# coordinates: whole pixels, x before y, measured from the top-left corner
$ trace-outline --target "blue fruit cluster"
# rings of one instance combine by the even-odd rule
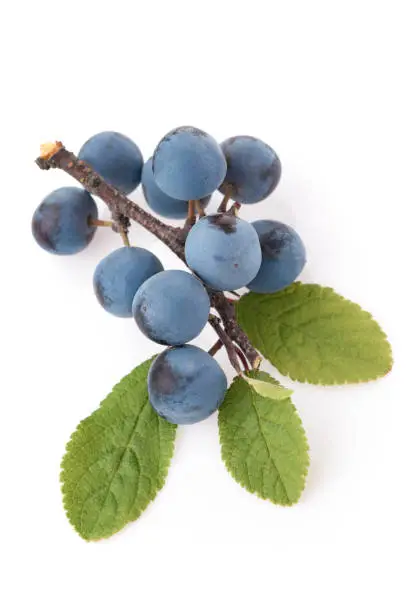
[[[156,148],[153,156],[152,167],[155,180],[160,189],[173,198],[182,200],[201,199],[213,193],[223,181],[226,174],[227,167],[225,157],[218,143],[207,133],[194,127],[184,126],[171,131],[162,139]]]
[[[185,259],[192,273],[178,270],[164,271],[160,260],[147,249],[126,246],[115,250],[99,262],[94,273],[93,284],[97,299],[107,312],[120,317],[133,317],[142,333],[155,342],[169,347],[153,361],[148,378],[149,399],[158,414],[172,423],[194,423],[206,418],[216,410],[223,400],[227,387],[226,376],[211,355],[188,343],[198,336],[208,321],[211,306],[208,291],[231,291],[245,286],[257,293],[274,293],[293,283],[304,267],[306,259],[305,247],[298,234],[290,227],[280,222],[265,220],[248,223],[229,210],[200,218],[188,232],[185,244]],[[141,182],[146,201],[153,211],[165,217],[180,219],[187,217],[191,200],[202,209],[206,207],[213,192],[218,189],[226,196],[219,210],[225,208],[229,198],[244,204],[250,204],[264,199],[275,189],[281,177],[281,163],[274,150],[259,139],[246,136],[229,138],[220,145],[207,133],[186,125],[171,131],[159,142],[152,157],[145,164],[138,145],[118,132],[102,132],[91,137],[81,148],[78,157],[88,163],[108,183],[125,194],[132,192]],[[64,187],[49,194],[35,211],[32,222],[33,237],[43,249],[56,254],[71,254],[82,250],[91,240],[95,232],[98,214],[96,205],[89,193],[80,188]],[[173,231],[173,239],[182,245],[185,233]]]
[[[133,305],[133,312],[136,323],[142,332],[149,338],[158,343],[171,346],[184,344],[192,340],[200,333],[207,322],[210,308],[210,301],[207,292],[200,281],[190,273],[178,270],[171,270],[157,274],[142,284],[135,295]]]
[[[229,214],[217,214],[204,217],[192,228],[188,235],[185,246],[185,255],[188,266],[211,288],[219,290],[235,290],[248,284],[257,274],[261,264],[261,249],[257,233],[250,223]]]
[[[140,286],[148,279],[158,273],[163,271],[163,267],[159,259],[152,253],[145,249],[137,247],[123,247],[114,251],[99,262],[94,273],[93,282],[94,291],[99,302],[107,312],[120,317],[131,317],[133,299]]]
[[[188,200],[181,200],[173,198],[162,191],[157,184],[152,169],[152,157],[144,165],[142,173],[142,185],[144,196],[148,204],[153,211],[162,216],[175,219],[185,219],[188,213]],[[210,195],[200,200],[201,209],[205,209],[210,200]]]
[[[97,207],[93,199],[88,192],[76,187],[63,187],[52,192],[43,200],[34,213],[32,221],[32,233],[37,243],[48,252],[61,255],[74,254],[85,248],[93,238],[96,228],[91,225],[91,220],[95,221],[98,217]]]
[[[227,388],[227,381],[224,373],[214,358],[201,349],[191,345],[167,349],[155,359],[150,369],[148,377],[148,387],[150,402],[159,415],[172,423],[181,424],[191,424],[205,419],[218,409],[224,398]]]
[[[105,131],[91,137],[81,148],[78,155],[79,159],[83,160],[90,164],[95,171],[102,176],[104,180],[124,193],[127,194],[133,191],[140,184],[143,165],[143,158],[140,150],[136,144],[127,137],[119,133],[110,131]]]
[[[306,254],[304,245],[300,237],[294,229],[287,225],[277,221],[267,220],[260,220],[252,224],[258,235],[262,252],[262,262],[258,274],[247,286],[251,291],[259,293],[271,293],[279,291],[294,282],[301,272],[306,262]]]
[[[227,139],[220,145],[227,161],[227,173],[224,181],[220,188],[221,193],[228,193],[235,200],[241,203],[249,204],[258,202],[270,195],[277,185],[281,176],[281,163],[274,150],[268,145],[259,139],[248,136],[238,136]]]

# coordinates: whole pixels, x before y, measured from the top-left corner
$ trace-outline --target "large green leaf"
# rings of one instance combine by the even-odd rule
[[[361,382],[378,378],[388,373],[392,366],[391,348],[383,331],[372,317],[358,305],[343,298],[331,289],[314,284],[295,283],[283,291],[268,295],[250,293],[242,297],[237,304],[237,317],[239,323],[255,346],[281,373],[299,381],[326,385]]]
[[[146,380],[151,361],[149,360],[136,368],[118,383],[96,411],[80,423],[67,445],[67,451],[63,459],[61,476],[64,505],[70,522],[85,540],[96,540],[110,536],[138,517],[163,486],[173,452],[176,427],[159,417],[149,403]]]
[[[259,395],[248,382],[241,377],[237,377],[230,386],[219,412],[219,428],[222,457],[231,475],[247,490],[280,505],[291,505],[298,501],[304,488],[309,462],[307,441],[301,421],[293,404],[290,399],[276,400]],[[262,372],[258,378],[277,384],[271,377]]]

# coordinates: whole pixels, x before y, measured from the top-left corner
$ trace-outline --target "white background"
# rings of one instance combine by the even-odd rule
[[[0,607],[6,612],[39,610],[43,612],[129,610],[145,611],[346,610],[404,610],[405,490],[405,304],[402,287],[405,276],[405,25],[403,2],[362,0],[152,2],[63,2],[43,0],[4,3],[1,18],[1,266],[2,419],[0,428],[2,581]],[[135,140],[148,158],[158,140],[170,129],[183,124],[197,125],[220,140],[238,134],[258,135],[276,149],[283,162],[283,181],[268,202],[243,209],[243,218],[273,217],[294,225],[307,245],[308,263],[302,279],[328,285],[371,311],[387,332],[394,348],[395,368],[385,380],[366,385],[324,389],[294,383],[294,400],[305,425],[311,449],[311,464],[306,491],[297,507],[281,509],[248,494],[233,481],[221,463],[216,418],[179,431],[175,456],[165,488],[139,521],[105,542],[85,544],[71,528],[63,513],[58,477],[64,446],[80,419],[88,415],[121,377],[157,349],[138,332],[132,321],[113,318],[100,308],[92,292],[92,275],[97,262],[120,242],[109,230],[101,230],[83,255],[59,258],[41,251],[31,238],[30,221],[35,207],[53,188],[74,183],[59,171],[42,172],[33,164],[41,142],[59,139],[74,152],[91,135],[106,128],[123,132]],[[150,247],[171,268],[180,267],[175,257],[137,226],[131,232],[132,243]],[[197,339],[207,349],[215,338],[209,329]],[[232,374],[221,352],[221,364]]]

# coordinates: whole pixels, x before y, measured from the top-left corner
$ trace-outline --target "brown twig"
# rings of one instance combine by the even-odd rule
[[[179,229],[168,226],[143,209],[125,195],[104,181],[101,176],[97,173],[85,162],[79,159],[72,153],[66,150],[60,142],[59,146],[53,155],[48,155],[47,159],[40,157],[35,161],[41,169],[59,168],[80,182],[87,191],[99,197],[106,203],[113,215],[117,214],[139,223],[163,242],[185,262],[183,242],[180,238]]]
[[[261,362],[261,357],[252,345],[246,335],[239,326],[236,320],[235,306],[221,293],[217,292],[211,292],[211,302],[213,306],[219,314],[222,320],[226,332],[230,339],[234,341],[241,349],[246,356],[249,362],[254,369],[258,368]]]
[[[221,321],[217,316],[210,314],[209,317],[209,322],[219,337],[226,350],[231,364],[240,375],[241,370],[238,358],[238,354],[235,346],[221,325]]]
[[[236,344],[235,349],[236,347],[236,351],[245,371],[249,371],[250,369],[249,363],[248,363],[247,359],[241,349]]]
[[[72,153],[65,149],[61,142],[44,145],[41,149],[41,156],[35,161],[41,169],[48,170],[52,168],[59,168],[77,180],[89,192],[99,197],[106,203],[112,214],[113,224],[118,232],[122,230],[128,231],[129,219],[136,221],[158,238],[165,244],[185,263],[184,246],[186,236],[183,228],[174,228],[162,222],[146,211],[122,193],[110,185],[84,161],[80,160]],[[218,311],[223,323],[222,335],[227,336],[227,344],[231,341],[235,342],[245,355],[253,368],[258,367],[261,360],[258,353],[236,321],[234,305],[230,304],[223,293],[210,291],[212,306]],[[235,354],[235,346],[233,350]]]

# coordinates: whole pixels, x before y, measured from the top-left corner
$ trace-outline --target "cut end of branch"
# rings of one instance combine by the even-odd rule
[[[49,143],[45,143],[41,145],[40,146],[40,159],[48,160],[60,150],[63,146],[62,142],[56,141],[57,142]]]

